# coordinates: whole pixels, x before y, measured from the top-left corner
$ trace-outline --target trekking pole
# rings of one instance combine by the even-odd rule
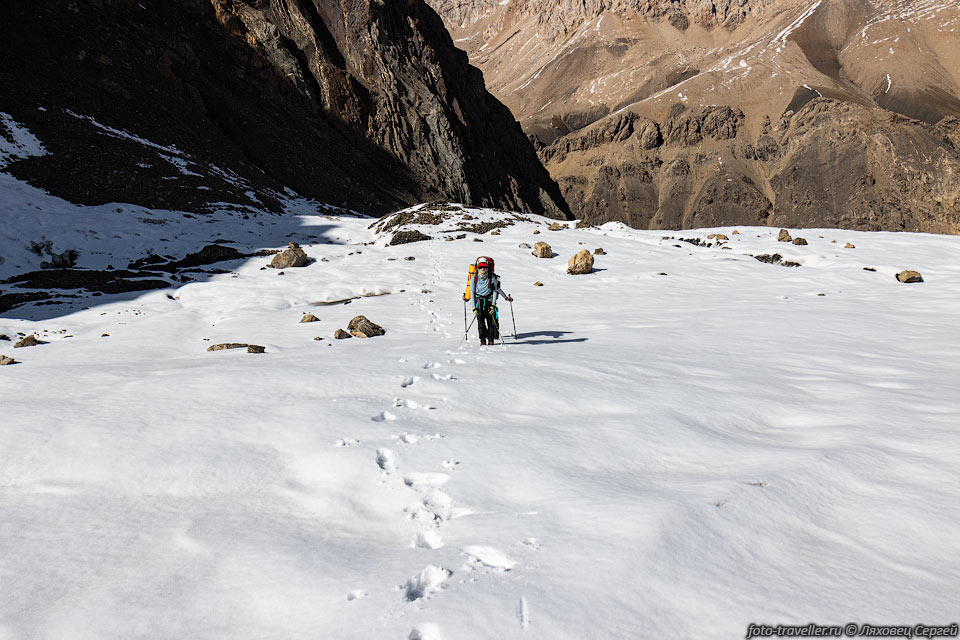
[[[512,303],[512,299],[510,302],[511,316],[513,323],[515,341],[518,340],[517,335],[515,320]]]
[[[465,329],[465,334],[467,330],[467,318],[466,305],[466,301],[464,298],[463,300],[464,323]]]
[[[458,345],[458,349],[460,347],[467,338],[469,333],[469,329],[472,328],[473,324],[476,320],[476,316],[474,316],[469,325],[465,330],[465,334],[463,338]]]

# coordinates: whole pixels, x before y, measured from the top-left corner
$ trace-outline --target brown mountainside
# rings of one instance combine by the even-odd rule
[[[170,0],[162,3],[131,0],[7,0],[0,32],[0,110],[35,133],[51,154],[13,162],[6,171],[79,203],[124,202],[201,211],[222,201],[278,209],[277,194],[287,185],[317,200],[372,213],[435,198],[567,216],[565,201],[508,109],[486,91],[481,74],[453,44],[438,15],[420,0],[387,3],[376,0]],[[11,135],[0,121],[0,135]]]
[[[960,232],[960,121],[960,4],[946,0],[535,0],[429,0],[445,20],[456,42],[484,72],[488,88],[511,108],[526,132],[536,140],[542,160],[562,189],[575,214],[589,222],[623,220],[637,227],[668,228],[724,224],[756,224]]]

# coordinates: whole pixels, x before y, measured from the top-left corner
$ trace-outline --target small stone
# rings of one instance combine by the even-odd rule
[[[560,230],[560,226],[558,223],[554,222],[549,225],[548,228],[549,231],[556,231]]]
[[[304,314],[299,322],[301,323],[316,322],[320,321],[318,317],[311,313],[306,313],[308,314]]]
[[[375,336],[380,336],[385,334],[384,328],[368,320],[365,316],[360,315],[353,318],[348,324],[347,328],[353,336],[361,338],[367,338]]]
[[[606,255],[606,254],[603,248],[598,248],[594,250],[594,255]]]
[[[792,244],[804,246],[808,244],[807,240],[801,237],[797,237],[792,240]]]
[[[527,243],[520,243],[518,246],[519,248],[524,249],[531,249],[531,245],[530,245]]]
[[[317,336],[312,339],[315,341],[320,341],[324,340],[324,338],[320,336]]]
[[[553,258],[553,253],[552,249],[548,243],[544,242],[536,242],[534,248],[533,255],[539,258]]]
[[[277,273],[278,276],[282,276],[285,275],[285,272],[281,271]]]
[[[352,337],[350,333],[347,332],[342,329],[337,329],[333,337],[336,339],[347,339]]]
[[[740,234],[739,230],[736,230],[736,229],[731,232],[731,235],[738,235]]]
[[[329,262],[329,259],[326,257],[321,257],[320,260],[322,262]]]
[[[404,260],[409,261],[414,261],[416,258],[413,256],[408,256],[404,258]]]
[[[872,272],[876,272],[877,270],[876,268],[868,267],[863,267],[863,270]]]
[[[0,334],[0,341],[9,341],[11,340],[10,337],[5,334]]]
[[[592,272],[594,263],[594,259],[592,254],[585,248],[569,259],[568,264],[567,273],[572,275],[581,274],[587,274]]]
[[[36,336],[32,334],[25,337],[19,341],[14,344],[14,348],[18,348],[35,346],[43,344],[49,344],[45,341],[37,340]]]
[[[835,240],[831,240],[831,244],[832,243],[836,244],[837,242],[837,240],[833,239]]]
[[[727,236],[723,234],[716,234],[715,238],[718,242],[723,241],[727,241],[729,240],[728,236]]]
[[[445,236],[444,241],[449,242],[454,241],[454,238],[452,237],[446,237]]]
[[[792,242],[792,238],[789,232],[785,229],[780,229],[778,237],[778,241],[783,242]]]
[[[14,359],[5,355],[0,355],[0,366],[10,365],[15,364],[19,363]]]
[[[100,335],[102,336],[100,337],[110,337],[110,334],[106,333],[104,333]]]
[[[494,230],[492,231],[491,231],[490,235],[495,236],[501,235],[501,232],[498,230]]]
[[[474,240],[472,241],[477,242],[483,242],[483,240],[479,238],[476,237],[472,239]]]
[[[823,297],[821,296],[826,296],[826,294],[821,292],[822,293],[818,293],[817,295]]]
[[[659,272],[658,275],[665,276],[666,276],[669,274],[665,272]]]
[[[540,281],[535,281],[537,282],[533,283],[533,286],[540,287],[544,286],[542,282]]]
[[[247,346],[247,353],[253,353],[260,354],[265,353],[265,347],[263,346],[251,344]]]
[[[854,247],[856,246],[851,243],[847,242],[844,246],[844,248],[852,249],[856,248]]]
[[[714,234],[709,234],[707,237],[707,239],[715,239],[717,236],[717,234],[713,233]]]
[[[540,230],[536,229],[532,232],[534,236],[540,234]]]
[[[902,283],[920,283],[925,282],[919,272],[911,270],[905,270],[896,275],[897,280]]]

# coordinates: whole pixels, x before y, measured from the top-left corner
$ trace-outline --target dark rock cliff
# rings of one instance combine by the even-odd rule
[[[421,1],[335,0],[171,0],[157,3],[132,0],[7,0],[0,30],[0,109],[35,133],[50,154],[12,162],[5,170],[71,201],[88,204],[121,201],[151,206],[203,211],[214,203],[227,202],[279,209],[278,195],[286,185],[316,200],[375,214],[420,201],[441,199],[569,217],[566,203],[510,112],[484,89],[482,75],[453,44],[439,17]]]

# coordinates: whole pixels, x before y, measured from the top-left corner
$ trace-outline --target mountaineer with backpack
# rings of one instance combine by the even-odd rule
[[[501,293],[507,301],[513,302],[513,298],[501,289],[499,276],[494,273],[494,262],[492,258],[480,257],[475,263],[470,266],[466,291],[464,295],[464,301],[471,300],[478,325],[479,336],[481,345],[493,345],[495,339],[499,338],[499,319],[496,304]]]

